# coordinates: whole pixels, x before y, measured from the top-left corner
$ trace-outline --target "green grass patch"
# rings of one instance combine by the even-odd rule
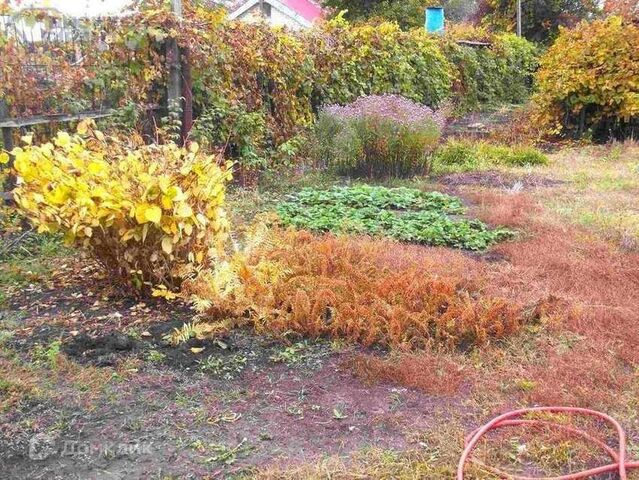
[[[327,190],[303,189],[276,208],[283,224],[316,232],[329,232],[389,237],[400,241],[437,246],[445,246],[473,250],[482,250],[496,242],[510,237],[513,232],[503,229],[490,229],[483,222],[458,217],[466,211],[458,198],[437,192],[426,192],[409,188],[389,188],[378,186],[361,185],[350,187],[334,187]]]
[[[513,146],[497,145],[485,142],[475,142],[467,140],[451,139],[440,147],[434,154],[433,165],[433,173],[442,173],[472,171],[497,167],[516,167],[542,165],[547,165],[549,161],[548,157],[542,152],[532,146]]]

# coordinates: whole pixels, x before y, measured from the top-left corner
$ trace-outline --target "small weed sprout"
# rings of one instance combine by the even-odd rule
[[[60,353],[61,345],[62,344],[60,340],[54,340],[46,347],[40,344],[36,345],[32,353],[32,357],[35,363],[42,366],[46,366],[53,369],[57,365],[57,361]]]
[[[247,445],[247,438],[243,438],[241,442],[236,446],[232,448],[222,444],[212,444],[208,447],[213,451],[216,452],[216,455],[207,459],[206,463],[222,463],[226,465],[230,465],[236,462],[238,456],[246,453],[253,448]]]
[[[291,345],[281,350],[270,356],[270,360],[276,363],[285,363],[289,365],[301,363],[307,356],[306,352],[308,348],[307,342],[301,342],[296,344]]]
[[[207,373],[225,380],[231,380],[243,372],[247,363],[247,357],[240,354],[235,354],[227,358],[210,356],[199,362],[199,367],[201,371]]]
[[[146,360],[150,362],[159,363],[163,361],[165,359],[166,355],[163,353],[155,349],[152,349],[147,352],[146,356]]]

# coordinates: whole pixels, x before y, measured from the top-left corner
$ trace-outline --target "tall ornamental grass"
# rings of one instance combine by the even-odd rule
[[[331,105],[322,108],[315,129],[315,155],[319,163],[341,174],[363,177],[403,177],[413,174],[426,174],[430,169],[430,155],[438,143],[445,120],[444,112],[435,110],[397,95],[371,95],[360,98],[347,106]]]

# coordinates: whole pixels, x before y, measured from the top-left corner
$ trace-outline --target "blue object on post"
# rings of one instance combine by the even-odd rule
[[[427,32],[432,33],[440,33],[440,34],[444,32],[444,8],[440,7],[427,7],[426,10],[426,20],[425,27]]]

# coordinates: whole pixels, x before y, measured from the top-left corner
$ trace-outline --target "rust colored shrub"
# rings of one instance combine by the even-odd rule
[[[413,248],[387,241],[331,236],[315,237],[306,232],[280,231],[268,246],[254,250],[244,264],[237,267],[237,278],[230,283],[241,289],[238,294],[224,295],[226,289],[212,286],[219,277],[215,274],[201,274],[198,280],[186,283],[186,291],[210,312],[216,314],[248,312],[258,330],[276,332],[294,331],[313,337],[345,338],[365,345],[374,344],[399,347],[409,350],[421,349],[434,345],[464,348],[504,337],[518,330],[531,316],[525,314],[522,305],[497,296],[483,294],[481,283],[474,283],[472,272],[478,262],[441,249]],[[265,270],[280,272],[276,275],[264,275]],[[450,270],[445,260],[453,258]]]
[[[442,278],[433,275],[418,261],[401,269],[393,268],[377,256],[390,249],[400,258],[403,250],[401,245],[362,239],[339,238],[330,236],[315,238],[290,232],[287,236],[286,247],[270,253],[271,259],[284,263],[292,273],[274,289],[274,309],[278,314],[264,316],[260,322],[263,328],[283,332],[291,329],[313,336],[345,337],[366,345],[376,344],[402,346],[410,349],[423,348],[429,345],[465,346],[486,343],[492,338],[500,338],[517,330],[524,320],[519,306],[502,298],[480,295],[477,287],[469,284],[461,277]]]

